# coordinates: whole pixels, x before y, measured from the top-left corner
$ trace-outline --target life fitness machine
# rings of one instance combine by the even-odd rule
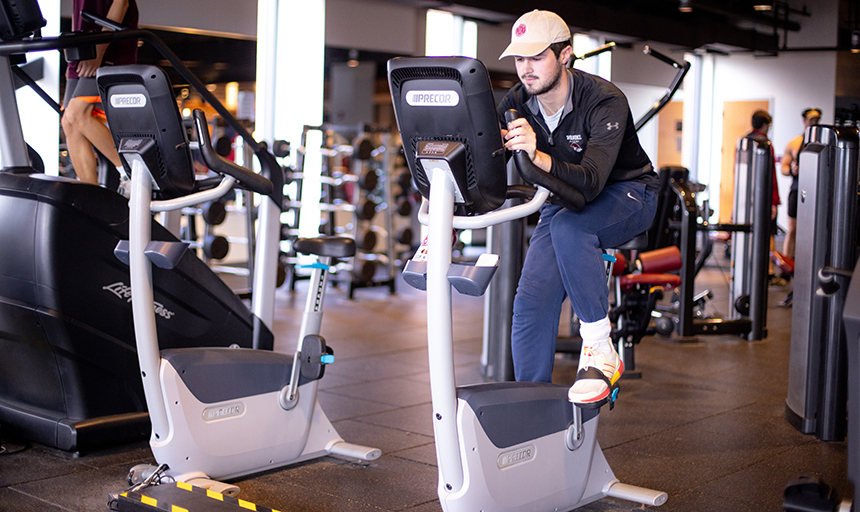
[[[576,210],[583,208],[584,198],[575,188],[536,168],[523,152],[513,155],[523,179],[539,187],[507,186],[505,155],[488,74],[481,61],[459,57],[438,58],[398,58],[388,62],[388,73],[394,108],[409,168],[423,199],[419,220],[429,227],[426,242],[406,265],[403,276],[408,284],[427,291],[427,329],[434,432],[439,473],[438,494],[444,511],[490,511],[571,510],[608,495],[651,505],[660,505],[667,500],[667,494],[621,483],[614,476],[596,440],[600,407],[583,409],[568,402],[567,387],[548,383],[504,382],[455,387],[453,351],[452,285],[461,293],[478,296],[485,292],[499,259],[491,254],[482,255],[476,265],[452,264],[452,229],[477,229],[526,216],[537,211],[553,191],[558,202]],[[525,204],[499,209],[509,195],[533,198]]]
[[[840,493],[835,487],[816,477],[805,475],[790,482],[785,489],[783,507],[786,512],[851,512],[853,503],[860,503],[860,431],[860,403],[856,400],[850,400],[847,409],[848,446],[847,455],[847,476],[854,488],[853,493]],[[816,294],[823,297],[836,298],[838,294],[842,296],[839,316],[844,327],[846,346],[847,386],[848,392],[852,394],[860,392],[860,279],[856,279],[857,261],[852,268],[835,267],[825,266],[818,273]],[[841,414],[845,414],[845,408],[835,407]]]
[[[845,279],[850,279],[844,298],[842,316],[845,331],[848,374],[847,387],[855,397],[860,391],[860,279],[855,279],[857,267],[857,260],[851,272],[851,277],[847,276],[846,269],[831,269],[822,273],[822,279],[840,284],[840,288],[844,288]],[[846,501],[852,503],[860,503],[860,402],[853,400],[849,403],[847,412],[848,420],[848,455],[847,468],[848,478],[854,488],[854,492],[850,495],[852,499],[843,501],[843,507]]]
[[[124,38],[142,39],[157,49],[254,149],[263,171],[277,181],[282,172],[272,156],[238,123],[207,89],[153,33],[137,30],[64,35],[53,38],[29,37],[45,24],[35,0],[0,0],[0,219],[0,362],[0,421],[5,432],[62,450],[79,451],[146,438],[150,427],[137,358],[133,328],[128,267],[112,256],[118,241],[128,239],[129,213],[127,200],[113,191],[72,180],[37,173],[31,166],[21,128],[11,69],[28,52],[81,48]],[[155,287],[154,310],[163,348],[230,345],[271,350],[274,336],[260,318],[266,305],[262,294],[250,310],[200,259],[188,254],[172,271],[153,269]],[[177,240],[159,224],[151,222],[153,240],[173,241]],[[258,286],[275,276],[261,275]]]
[[[661,334],[675,333],[682,342],[696,341],[699,335],[735,334],[753,342],[766,337],[767,281],[771,216],[773,159],[770,142],[763,142],[744,137],[738,141],[735,154],[735,170],[733,223],[722,224],[709,222],[710,209],[697,204],[697,194],[702,188],[689,180],[689,171],[681,166],[660,169],[661,181],[665,181],[652,231],[657,240],[679,244],[682,259],[677,308],[663,312]],[[711,242],[707,234],[712,231],[731,232],[733,236],[732,265],[730,291],[730,313],[727,318],[704,318],[697,314],[696,307],[708,298],[695,292],[695,278],[711,251]],[[700,250],[696,245],[699,232],[706,235]]]
[[[848,387],[856,397],[860,392],[860,279],[852,278],[858,266],[855,260],[855,266],[845,299],[843,313],[843,319],[846,337],[848,376]],[[860,503],[860,402],[853,400],[848,407],[848,426],[850,435],[848,437],[848,477],[854,486],[853,503]]]
[[[729,297],[731,310],[728,321],[718,320],[710,326],[718,332],[727,333],[732,331],[731,326],[736,326],[735,333],[745,335],[749,342],[766,338],[767,283],[773,186],[773,175],[774,163],[771,143],[745,137],[739,140],[736,151],[733,213],[734,227],[741,228],[750,226],[749,230],[739,229],[733,234],[731,258],[732,268],[732,278]],[[720,226],[711,226],[715,229]]]
[[[852,271],[857,258],[858,228],[857,192],[860,175],[858,156],[858,133],[855,127],[838,127],[819,125],[807,129],[804,135],[804,144],[799,155],[800,168],[797,225],[798,240],[796,245],[789,375],[785,414],[788,421],[800,431],[826,441],[844,440],[847,396],[846,377],[848,371],[845,356],[846,337],[841,327],[841,314],[846,301],[846,286],[830,295],[818,292],[819,277],[827,266]]]

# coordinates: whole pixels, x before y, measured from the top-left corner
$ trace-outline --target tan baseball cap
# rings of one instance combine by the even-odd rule
[[[530,57],[540,54],[553,43],[570,40],[571,36],[569,28],[562,18],[550,11],[535,10],[521,16],[513,25],[511,36],[511,42],[499,58],[499,60],[508,56],[517,56]]]
[[[807,108],[802,113],[802,117],[807,120],[813,118],[821,118],[822,114],[821,110],[817,108]]]

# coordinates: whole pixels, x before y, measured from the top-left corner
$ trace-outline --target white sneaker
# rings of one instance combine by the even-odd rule
[[[617,353],[614,346],[610,344],[611,353],[607,354],[590,346],[584,346],[580,356],[580,363],[576,381],[570,389],[568,396],[570,401],[578,405],[588,408],[594,408],[599,407],[614,400],[617,387],[617,383],[624,371],[623,363]]]
[[[120,178],[120,182],[117,188],[117,193],[123,196],[127,199],[130,199],[131,187],[131,182],[129,177],[125,173],[124,169],[120,167],[121,168],[117,168]]]

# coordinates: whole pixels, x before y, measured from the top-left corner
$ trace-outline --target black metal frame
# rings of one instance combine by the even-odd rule
[[[678,173],[672,178],[671,187],[680,205],[681,218],[678,226],[680,234],[679,246],[682,252],[681,284],[676,333],[684,341],[693,341],[697,335],[732,334],[743,336],[750,341],[766,338],[767,273],[768,269],[772,183],[772,165],[770,143],[761,143],[749,140],[757,146],[752,149],[755,155],[750,164],[755,166],[756,179],[755,202],[752,224],[710,224],[705,218],[699,226],[699,208],[696,202],[694,186]],[[697,252],[697,232],[717,231],[737,233],[751,233],[753,238],[753,256],[751,264],[750,316],[745,318],[727,319],[712,319],[696,318],[694,312],[695,300],[695,278],[704,263]]]

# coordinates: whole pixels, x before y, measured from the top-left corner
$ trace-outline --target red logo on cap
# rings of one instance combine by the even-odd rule
[[[516,29],[515,34],[518,38],[524,35],[526,31],[526,27],[525,24],[520,24]]]

